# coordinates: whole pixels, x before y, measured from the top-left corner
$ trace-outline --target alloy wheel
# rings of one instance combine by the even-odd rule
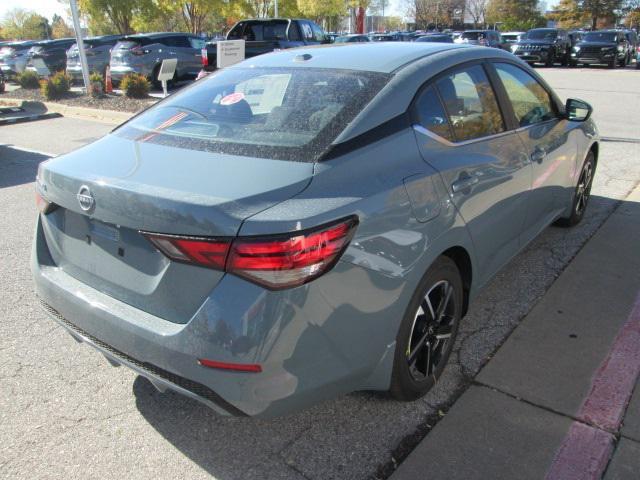
[[[582,215],[583,212],[587,205],[590,193],[593,176],[593,162],[587,161],[581,173],[577,188],[576,195],[575,211],[577,215]]]
[[[433,375],[443,361],[446,361],[446,352],[451,340],[455,319],[456,312],[454,296],[454,288],[451,283],[445,280],[441,280],[433,285],[428,291],[417,310],[413,322],[406,351],[407,361],[412,378],[417,381],[421,381]]]

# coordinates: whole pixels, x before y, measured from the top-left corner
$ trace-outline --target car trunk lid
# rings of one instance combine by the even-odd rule
[[[38,177],[38,187],[47,199],[60,207],[43,217],[43,228],[49,249],[57,266],[81,281],[124,302],[171,321],[183,323],[188,321],[223,275],[220,271],[169,261],[139,231],[206,237],[235,237],[244,219],[291,197],[304,189],[313,173],[313,164],[215,154],[132,141],[112,134],[102,140],[43,165]],[[93,198],[93,205],[82,204],[79,194]]]

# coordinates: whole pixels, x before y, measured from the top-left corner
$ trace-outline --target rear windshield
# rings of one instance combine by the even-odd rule
[[[532,30],[526,33],[526,38],[532,40],[552,40],[556,39],[557,35],[557,31],[553,30]]]
[[[132,140],[168,145],[182,148],[264,158],[313,162],[328,149],[330,144],[388,81],[389,75],[370,72],[305,68],[245,68],[238,67],[219,71],[168,98],[121,127],[116,133]]]
[[[230,39],[243,39],[247,41],[266,41],[287,40],[286,32],[288,24],[288,21],[273,21],[249,22],[244,22],[244,28],[240,25],[234,28],[229,34],[227,38]]]
[[[617,32],[590,32],[585,35],[583,40],[587,42],[615,42],[617,37]]]
[[[152,40],[142,37],[140,38],[130,38],[119,41],[115,44],[114,49],[119,50],[119,49],[123,50],[127,50],[133,48],[137,46],[143,46],[152,43]]]

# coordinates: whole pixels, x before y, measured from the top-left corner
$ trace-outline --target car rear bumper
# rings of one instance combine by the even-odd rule
[[[119,81],[127,75],[132,74],[140,74],[146,76],[150,76],[151,72],[146,70],[144,67],[133,67],[126,65],[112,65],[110,69],[111,73],[112,80]]]
[[[363,338],[377,320],[369,314],[345,307],[336,308],[326,299],[329,279],[321,278],[300,288],[272,293],[232,275],[226,275],[187,324],[169,322],[109,296],[79,281],[55,265],[49,253],[39,218],[31,263],[36,292],[47,312],[73,336],[99,350],[113,363],[125,365],[148,379],[161,390],[167,388],[200,401],[222,414],[272,417],[298,410],[319,401],[360,389],[387,389],[395,336],[374,331],[364,343]],[[241,364],[259,364],[263,370],[259,373],[231,371],[208,368],[200,365],[198,359]],[[361,268],[348,264],[341,267],[348,270]],[[384,375],[377,373],[384,359]],[[387,322],[390,308],[380,318]],[[332,271],[324,277],[337,276],[342,275]],[[393,306],[399,306],[394,295]],[[391,313],[402,316],[402,310]]]

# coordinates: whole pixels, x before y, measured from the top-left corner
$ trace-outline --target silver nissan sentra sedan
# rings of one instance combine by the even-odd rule
[[[572,98],[563,105],[545,82],[522,61],[499,49],[441,44],[392,42],[295,49],[259,56],[217,72],[162,101],[94,143],[40,165],[36,185],[39,211],[32,261],[37,293],[45,310],[75,337],[101,351],[112,363],[130,367],[162,390],[169,388],[196,399],[221,413],[264,417],[285,414],[319,401],[358,390],[388,390],[395,399],[414,400],[428,392],[444,369],[460,323],[475,295],[492,276],[550,224],[575,225],[584,215],[599,154],[598,134],[587,103]]]

